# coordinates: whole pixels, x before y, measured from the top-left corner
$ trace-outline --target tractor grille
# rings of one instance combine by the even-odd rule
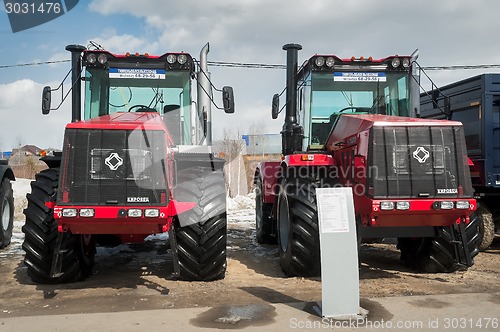
[[[66,129],[63,159],[61,166],[60,187],[57,204],[66,205],[164,205],[167,199],[166,184],[167,173],[165,137],[163,131]]]
[[[467,159],[464,136],[462,127],[416,127],[411,126],[407,127],[373,127],[371,131],[372,139],[369,154],[371,168],[368,173],[368,192],[375,197],[471,197],[473,193]]]

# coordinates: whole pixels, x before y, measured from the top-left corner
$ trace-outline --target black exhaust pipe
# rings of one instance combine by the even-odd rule
[[[282,153],[285,155],[291,154],[295,151],[302,151],[303,131],[303,127],[297,123],[297,79],[296,77],[298,65],[298,51],[302,49],[302,46],[298,44],[287,44],[282,47],[287,53],[286,94],[286,112],[285,121],[281,132],[282,138]]]
[[[71,52],[72,84],[72,122],[76,122],[81,120],[81,73],[82,67],[81,54],[86,48],[81,45],[66,45],[66,50]]]

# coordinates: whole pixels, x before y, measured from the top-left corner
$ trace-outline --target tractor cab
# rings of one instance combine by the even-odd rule
[[[158,56],[136,53],[114,54],[102,49],[90,50],[78,45],[71,45],[66,48],[72,52],[76,67],[80,67],[82,72],[73,69],[72,73],[78,77],[72,87],[73,95],[73,122],[82,120],[89,120],[118,113],[156,113],[161,116],[173,140],[176,145],[211,145],[211,106],[212,102],[210,76],[206,68],[206,61],[197,62],[189,53],[168,53]],[[225,113],[234,113],[234,104],[232,87],[223,87],[222,92]],[[50,93],[62,87],[56,89],[44,88],[43,114],[47,114],[57,108],[50,108]],[[82,98],[79,87],[80,81],[84,81],[83,113],[80,106]],[[200,55],[205,58],[208,51],[208,43]],[[196,64],[200,69],[196,71]]]
[[[191,56],[185,53],[174,54],[170,53],[157,57],[136,54],[132,55],[128,53],[122,56],[100,51],[85,51],[83,57],[83,64],[85,68],[85,86],[84,119],[86,120],[119,112],[153,112],[161,115],[174,142],[179,145],[192,145],[191,126],[200,127],[200,117],[191,116],[191,77],[194,71],[194,62]]]
[[[402,57],[394,56],[378,60],[370,58],[358,58],[342,59],[332,55],[315,55],[305,62],[297,73],[297,122],[304,129],[303,150],[323,149],[326,142],[333,128],[342,114],[379,114],[401,116],[414,116],[415,108],[412,103],[418,104],[418,100],[413,100],[411,93],[412,86],[418,84],[411,78],[411,56]]]

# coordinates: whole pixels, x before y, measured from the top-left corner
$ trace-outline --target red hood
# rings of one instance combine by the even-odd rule
[[[376,114],[342,114],[336,124],[332,134],[327,141],[326,146],[329,146],[333,143],[344,140],[345,138],[357,133],[365,131],[374,126],[381,126],[385,127],[392,126],[462,126],[462,123],[457,121],[431,119],[415,118],[395,116]]]
[[[119,112],[108,115],[106,115],[96,118],[67,124],[66,128],[79,129],[99,129],[122,130],[133,130],[139,128],[149,130],[164,130],[163,120],[159,114],[155,112]]]

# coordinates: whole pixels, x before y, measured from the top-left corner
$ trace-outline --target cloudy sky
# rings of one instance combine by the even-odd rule
[[[137,52],[155,54],[162,54],[168,51],[186,51],[198,59],[200,50],[206,42],[210,42],[209,61],[285,64],[285,54],[280,47],[287,43],[299,43],[304,47],[299,56],[299,63],[316,53],[335,54],[341,57],[360,56],[384,57],[395,54],[408,55],[418,48],[420,52],[419,63],[424,66],[500,64],[500,44],[497,39],[500,28],[500,0],[423,0],[417,1],[369,0],[203,0],[162,1],[154,0],[82,0],[73,10],[50,22],[22,32],[12,33],[4,7],[0,5],[0,149],[9,150],[23,144],[34,144],[44,148],[61,146],[64,125],[70,120],[69,101],[48,116],[41,116],[41,91],[45,85],[57,86],[70,67],[68,63],[32,66],[10,66],[30,63],[70,59],[64,48],[69,44],[88,45],[89,40],[95,41],[113,53]],[[216,86],[231,85],[235,90],[236,114],[229,115],[214,109],[215,138],[219,137],[224,129],[246,134],[251,126],[263,133],[278,133],[282,124],[282,117],[271,121],[270,110],[272,95],[282,90],[285,83],[285,70],[211,67],[212,79]],[[481,70],[432,71],[428,73],[439,86],[485,72],[494,72],[500,70],[487,69]]]

